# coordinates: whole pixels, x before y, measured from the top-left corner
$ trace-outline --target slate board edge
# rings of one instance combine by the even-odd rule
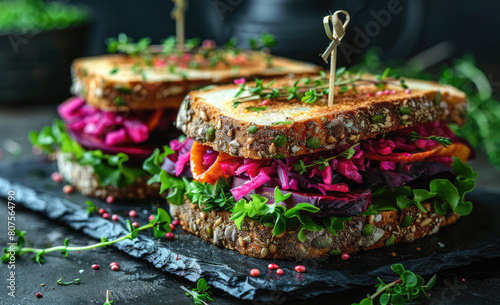
[[[193,259],[166,248],[158,248],[153,241],[143,239],[139,236],[137,240],[131,241],[127,240],[115,245],[120,250],[134,257],[140,258],[152,263],[155,267],[173,274],[183,273],[183,277],[195,283],[202,276],[214,287],[222,290],[240,299],[247,300],[272,301],[272,294],[276,289],[274,283],[268,283],[264,280],[247,277],[235,276],[224,279],[202,271],[202,266],[197,262],[199,268],[192,268]],[[77,205],[68,200],[56,197],[49,192],[36,190],[18,183],[13,182],[0,176],[0,193],[3,198],[9,190],[15,190],[17,195],[16,202],[22,204],[30,210],[41,212],[49,218],[63,223],[93,238],[100,240],[101,236],[97,236],[96,232],[82,227],[81,222],[67,222],[63,220],[69,216],[78,217],[83,221],[88,218],[87,214]],[[452,263],[440,259],[440,254],[428,256],[428,258],[436,261],[435,272],[446,269],[467,265],[482,258],[491,258],[500,256],[500,253],[494,252],[490,253],[486,252],[473,256],[467,255],[454,257],[456,261]],[[326,293],[324,288],[314,291],[314,287],[308,286],[291,286],[281,290],[288,296],[298,299],[309,299]],[[358,285],[348,285],[332,282],[329,286],[329,294],[353,288],[375,284],[376,280],[359,274]],[[107,227],[120,226],[119,234],[107,234],[108,237],[116,236],[129,233],[123,223],[119,224],[100,218],[96,220],[99,225]],[[154,250],[152,254],[141,254],[132,250],[144,248],[144,242]],[[59,215],[54,212],[59,204],[63,205],[72,212]],[[247,285],[253,283],[264,284],[264,288],[249,290]],[[178,263],[172,262],[178,258],[186,266],[190,268],[179,268]],[[28,200],[22,200],[26,197],[38,198],[39,202]],[[165,256],[170,258],[169,262],[162,260]],[[418,267],[411,270],[420,274]],[[52,208],[53,214],[48,213],[47,208]],[[500,241],[490,246],[495,248]],[[413,259],[406,262],[416,262],[419,260]],[[135,249],[135,243],[141,246]],[[236,289],[239,294],[234,294]],[[42,207],[38,206],[42,203]],[[167,253],[157,252],[162,251]]]

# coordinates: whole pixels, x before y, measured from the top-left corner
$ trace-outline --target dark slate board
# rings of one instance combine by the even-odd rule
[[[213,286],[241,299],[269,301],[276,297],[278,291],[293,299],[308,299],[319,295],[333,293],[356,287],[375,284],[377,275],[383,278],[395,278],[389,265],[400,262],[408,269],[423,275],[433,274],[443,269],[452,268],[466,265],[484,258],[500,257],[500,207],[498,203],[499,195],[475,190],[469,198],[475,203],[473,214],[444,229],[437,235],[427,237],[409,244],[398,244],[390,247],[352,254],[350,260],[344,261],[337,257],[333,257],[307,260],[300,262],[307,267],[307,273],[297,274],[293,269],[297,262],[254,259],[241,255],[235,251],[217,248],[177,229],[175,241],[155,240],[149,232],[142,232],[137,239],[120,242],[116,246],[119,250],[152,263],[157,268],[183,277],[194,282],[203,277]],[[13,189],[16,193],[16,202],[22,204],[28,208],[83,232],[98,240],[104,235],[111,239],[128,232],[125,226],[126,212],[135,208],[139,214],[134,221],[144,224],[150,214],[154,214],[158,204],[165,208],[165,202],[116,202],[111,205],[97,199],[91,199],[99,207],[104,207],[112,212],[122,216],[119,222],[106,220],[96,215],[88,217],[84,210],[84,202],[91,198],[75,193],[67,195],[62,192],[62,185],[50,181],[50,173],[55,170],[54,164],[41,160],[34,160],[30,162],[4,164],[0,166],[0,196],[6,197],[7,192]],[[285,271],[284,275],[278,276],[273,272],[268,272],[267,264],[271,262],[275,262]],[[251,268],[261,269],[261,275],[256,278],[249,277],[248,273]],[[398,256],[392,257],[391,252],[395,252]]]

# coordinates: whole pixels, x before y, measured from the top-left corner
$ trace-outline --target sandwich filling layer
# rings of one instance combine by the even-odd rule
[[[343,221],[360,214],[375,214],[380,211],[397,210],[415,206],[424,211],[422,204],[428,202],[434,203],[434,209],[441,214],[454,212],[464,216],[471,212],[472,204],[464,201],[464,194],[474,188],[475,173],[464,162],[469,159],[472,151],[467,143],[453,134],[445,122],[437,121],[413,126],[377,136],[352,145],[346,145],[332,150],[294,157],[267,159],[250,159],[231,156],[223,152],[218,152],[191,139],[173,140],[162,154],[158,149],[144,164],[144,169],[155,175],[149,182],[161,182],[163,190],[169,188],[168,200],[173,204],[179,205],[184,204],[184,194],[193,203],[198,204],[203,211],[216,210],[228,210],[232,212],[231,219],[240,225],[245,217],[253,218],[274,227],[274,233],[279,234],[289,226],[300,225],[302,230],[319,230],[323,228],[333,231],[341,229]]]

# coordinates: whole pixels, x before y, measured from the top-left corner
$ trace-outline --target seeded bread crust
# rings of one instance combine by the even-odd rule
[[[380,90],[373,85],[358,87],[359,96],[351,90],[343,94],[336,93],[334,107],[328,107],[326,99],[321,99],[313,104],[306,104],[296,100],[289,101],[281,99],[269,100],[266,105],[267,110],[257,112],[245,110],[247,106],[262,107],[261,101],[250,102],[241,104],[235,109],[232,104],[233,98],[239,86],[233,85],[218,86],[214,89],[206,91],[191,91],[181,106],[177,117],[176,126],[189,137],[205,145],[234,156],[254,159],[297,156],[335,148],[347,144],[352,144],[371,137],[417,124],[442,120],[460,125],[464,125],[468,108],[468,104],[464,93],[450,86],[441,86],[434,82],[407,79],[406,82],[411,89],[411,93],[405,93],[401,86],[388,85],[387,90],[397,90],[396,94],[369,97],[365,93]],[[294,80],[283,79],[276,82],[274,87],[286,85],[293,86]],[[286,136],[286,144],[281,147],[273,143],[277,136]],[[254,134],[249,131],[249,127],[256,128]]]
[[[443,216],[436,214],[428,203],[423,206],[429,211],[425,214],[415,207],[408,208],[401,211],[391,211],[381,212],[377,215],[353,217],[352,221],[345,223],[345,229],[335,236],[327,230],[316,232],[306,231],[306,242],[300,242],[297,237],[297,228],[290,228],[285,232],[274,237],[271,229],[249,218],[245,218],[240,231],[230,217],[231,213],[227,211],[217,212],[215,210],[205,213],[200,210],[198,205],[192,204],[186,198],[186,203],[180,206],[170,205],[170,211],[173,216],[179,217],[183,224],[183,229],[218,247],[223,247],[237,251],[241,254],[257,258],[298,260],[342,253],[349,253],[389,246],[395,243],[403,242],[408,243],[420,238],[437,233],[441,227],[451,224],[461,217],[454,213]],[[373,225],[373,233],[366,236],[362,234],[363,227],[368,224]],[[408,215],[412,217],[412,221],[407,227],[401,227],[402,220]]]
[[[262,78],[268,78],[287,75],[290,73],[298,75],[315,74],[319,71],[320,67],[307,63],[273,56],[272,66],[268,68],[260,53],[251,53],[255,64],[243,66],[236,71],[230,68],[216,69],[186,69],[184,77],[179,73],[171,73],[168,66],[162,67],[142,67],[144,73],[133,72],[132,68],[138,60],[125,55],[106,55],[76,59],[72,65],[72,75],[73,83],[71,91],[75,95],[81,96],[88,104],[104,110],[113,111],[148,110],[163,108],[178,108],[183,98],[189,91],[213,84],[229,83],[232,79],[244,77],[249,78],[257,77]],[[115,68],[116,73],[109,73]]]
[[[88,165],[80,165],[72,156],[72,154],[64,153],[57,153],[56,156],[58,170],[64,180],[73,186],[80,192],[85,195],[96,197],[104,199],[108,196],[112,196],[116,199],[136,199],[159,198],[160,185],[158,182],[147,186],[147,180],[151,177],[138,177],[133,183],[122,188],[110,185],[104,187],[99,184],[97,175],[95,175],[92,167]]]

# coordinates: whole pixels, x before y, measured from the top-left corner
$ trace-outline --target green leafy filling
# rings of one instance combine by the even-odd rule
[[[253,219],[268,227],[273,227],[273,235],[278,235],[293,227],[298,226],[298,239],[303,242],[306,240],[305,231],[318,231],[325,229],[335,235],[340,231],[344,230],[345,222],[351,221],[353,217],[333,217],[311,218],[311,214],[319,213],[320,209],[308,203],[300,203],[289,209],[279,203],[284,202],[290,198],[291,194],[284,195],[277,186],[274,193],[275,199],[274,204],[268,204],[268,199],[257,194],[250,195],[251,200],[241,199],[237,203],[229,191],[231,187],[224,178],[220,178],[216,184],[203,183],[173,176],[161,169],[164,158],[172,152],[169,148],[165,147],[164,152],[160,153],[159,149],[145,162],[143,168],[154,176],[149,182],[160,182],[162,192],[169,188],[168,200],[175,205],[185,204],[184,195],[193,203],[198,205],[205,212],[212,210],[226,210],[232,213],[230,219],[234,221],[238,229],[242,229],[245,218]],[[452,165],[453,170],[457,176],[454,182],[444,179],[434,179],[430,184],[428,189],[412,189],[408,187],[391,187],[376,185],[372,186],[372,205],[362,215],[376,215],[379,211],[398,210],[410,207],[414,205],[426,213],[423,202],[433,202],[437,213],[443,215],[451,210],[461,215],[468,215],[472,209],[472,203],[464,200],[465,194],[474,188],[477,175],[469,165],[454,157]]]
[[[393,187],[374,185],[372,188],[372,203],[375,210],[380,211],[397,210],[407,208],[414,205],[424,212],[427,212],[423,206],[424,201],[433,203],[434,208],[438,214],[443,215],[451,210],[462,216],[468,215],[472,210],[472,203],[469,201],[464,201],[465,194],[473,190],[475,186],[475,181],[477,178],[477,173],[468,165],[463,162],[457,157],[453,157],[452,169],[456,175],[456,179],[452,182],[446,179],[435,179],[430,182],[429,189],[412,189],[409,187]]]
[[[61,120],[55,120],[51,126],[45,126],[40,132],[32,130],[29,134],[29,138],[32,144],[46,153],[53,153],[57,151],[64,153],[70,153],[80,165],[89,165],[93,167],[94,171],[98,178],[99,182],[102,186],[112,185],[121,188],[134,182],[137,177],[145,176],[147,174],[142,170],[129,167],[124,165],[130,158],[124,153],[119,153],[115,155],[104,154],[101,150],[86,150],[67,133],[65,123]]]

